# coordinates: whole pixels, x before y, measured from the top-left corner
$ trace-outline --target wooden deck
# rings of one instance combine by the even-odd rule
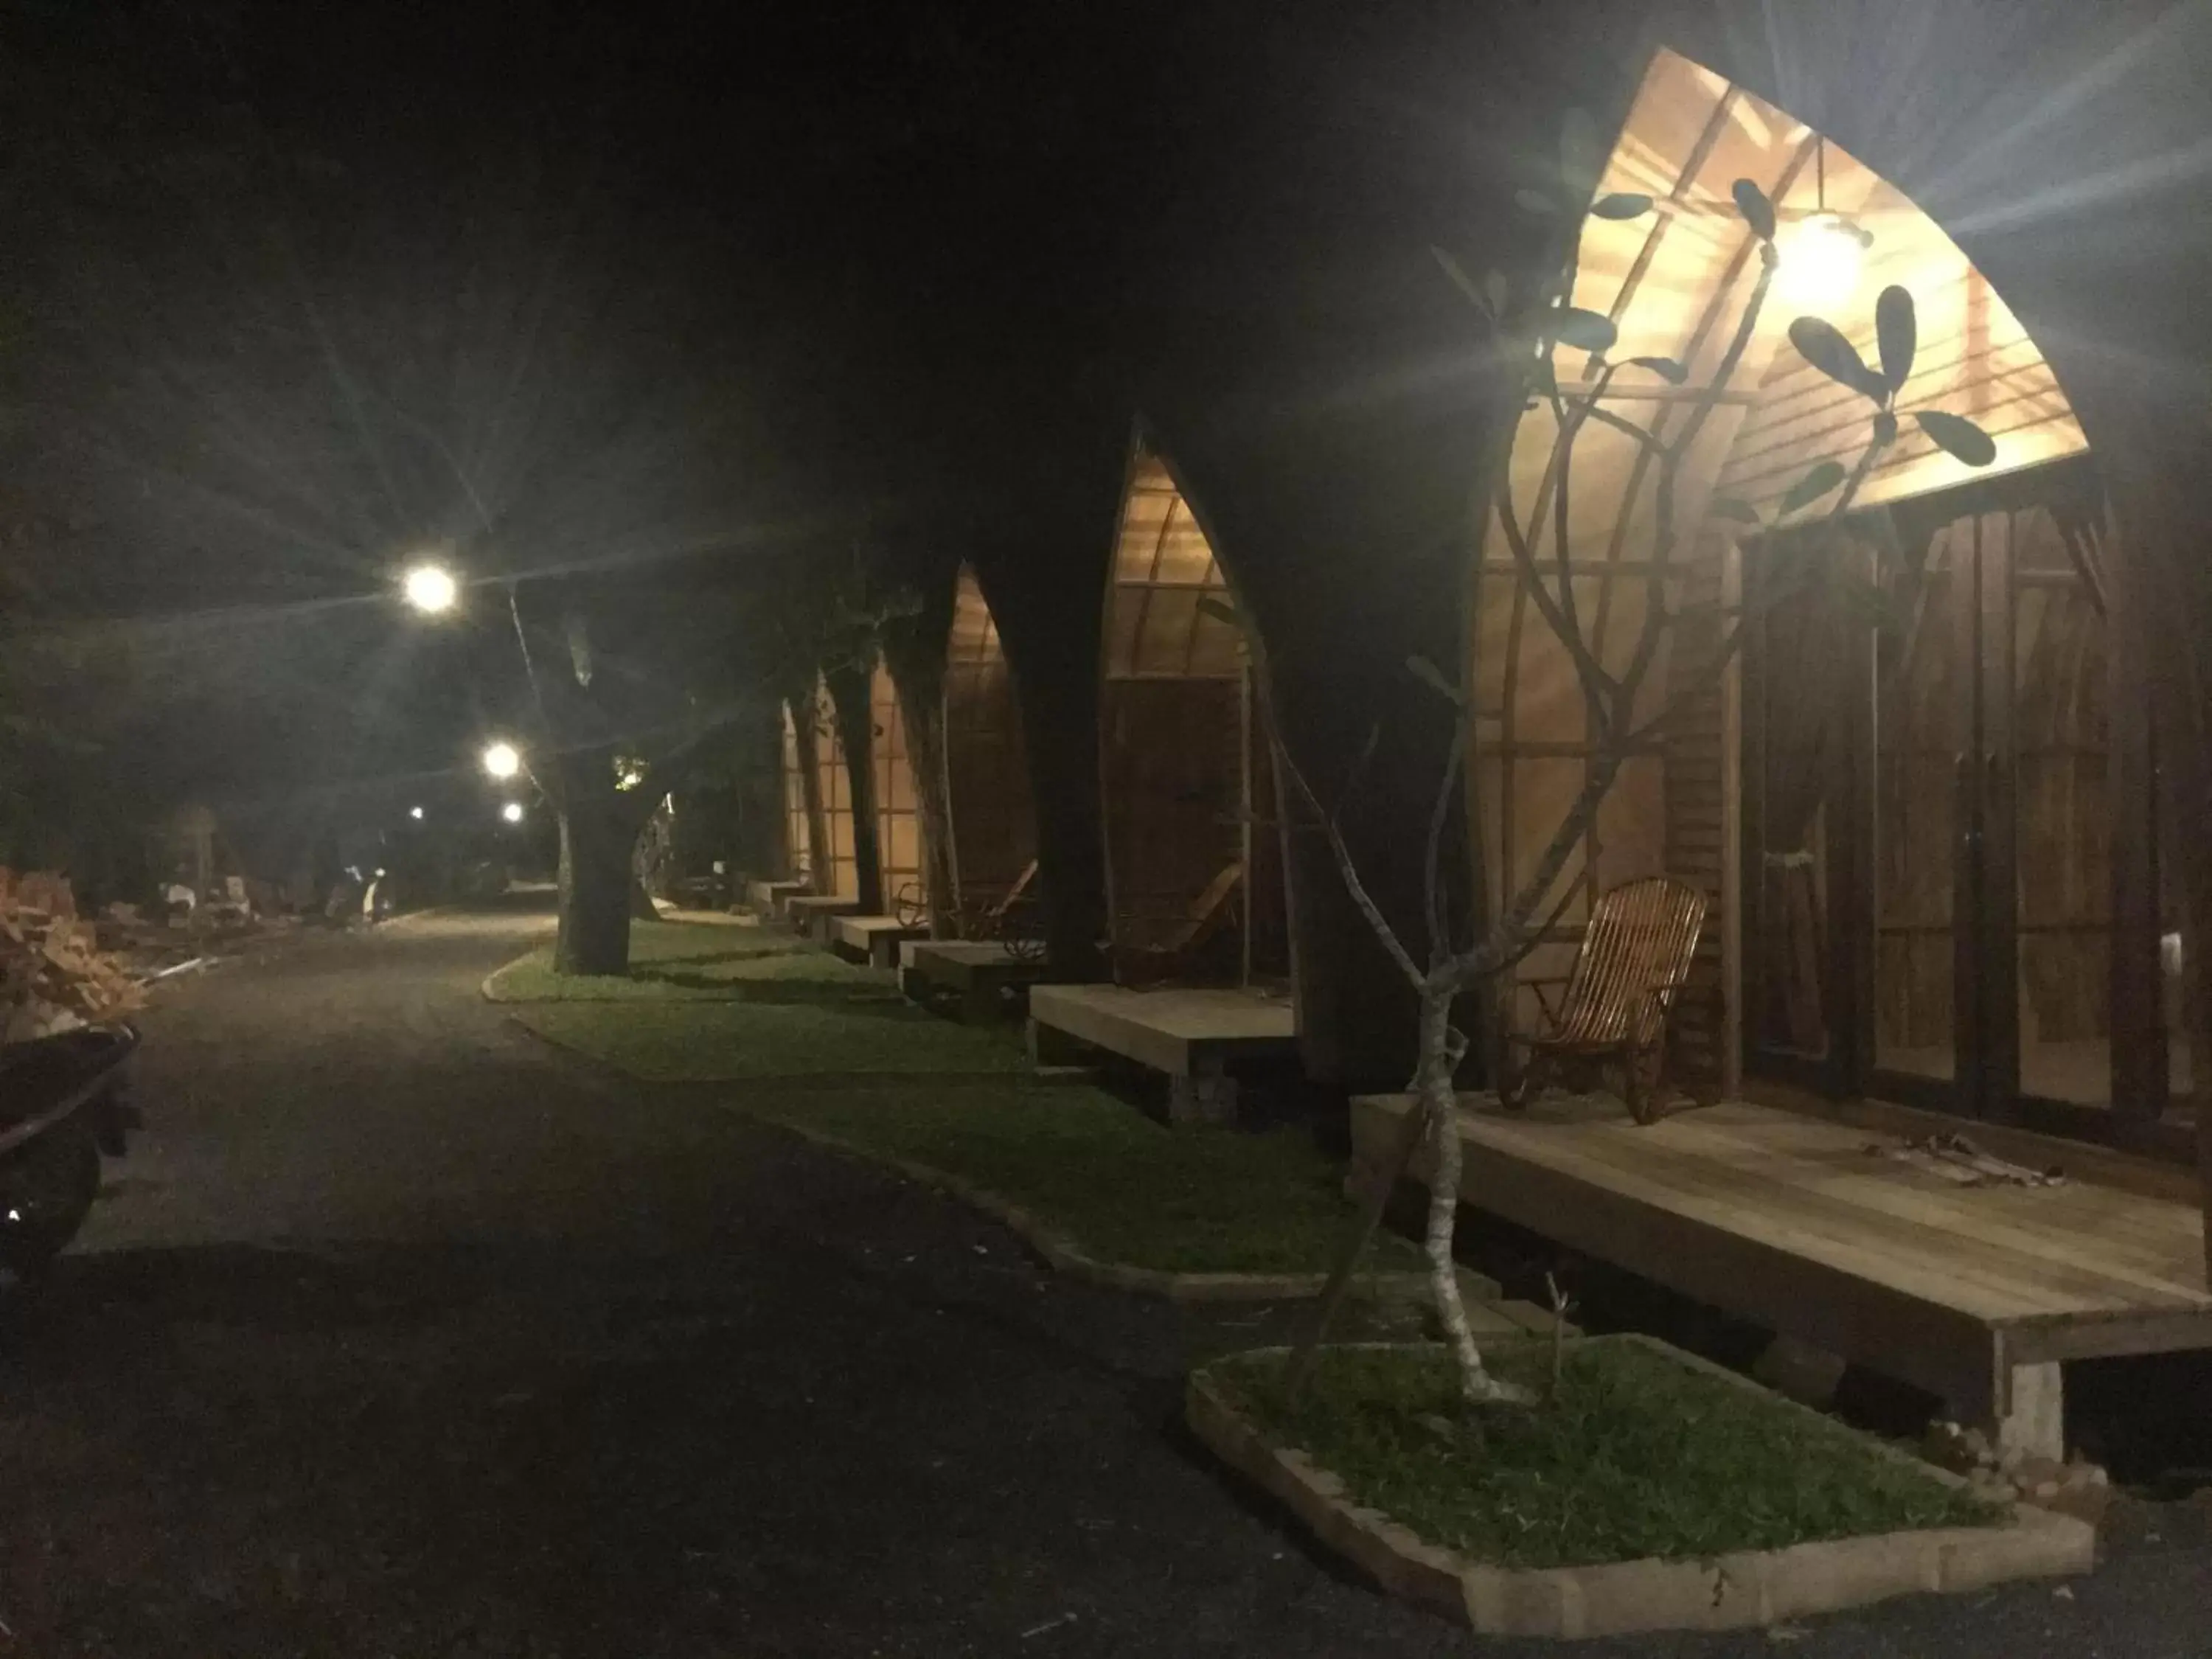
[[[1465,1200],[1586,1254],[1939,1394],[1967,1419],[1992,1424],[2008,1441],[2048,1455],[2062,1437],[2060,1364],[2067,1359],[2212,1346],[2212,1296],[2207,1293],[2200,1216],[2193,1206],[2079,1177],[2056,1187],[1966,1186],[1869,1149],[1900,1144],[1894,1135],[1737,1101],[1679,1113],[1648,1128],[1634,1126],[1617,1101],[1548,1097],[1516,1118],[1473,1096],[1460,1117]],[[1370,1166],[1384,1157],[1410,1101],[1376,1096],[1354,1102],[1355,1154]]]
[[[927,938],[927,927],[902,925],[895,916],[839,915],[826,918],[830,943],[839,954],[854,957],[872,966],[887,969],[897,967],[901,942]]]
[[[1296,1054],[1295,1012],[1288,1000],[1250,989],[1175,988],[1139,990],[1109,985],[1037,985],[1030,991],[1029,1032],[1032,1055],[1042,1063],[1071,1058],[1070,1047],[1087,1045],[1123,1056],[1170,1077],[1171,1118],[1177,1121],[1223,1120],[1233,1115],[1237,1083],[1229,1067],[1236,1064]]]
[[[747,902],[757,915],[765,919],[779,918],[782,914],[787,900],[808,892],[808,885],[805,881],[794,879],[769,880],[756,879],[747,883],[745,891]]]
[[[791,896],[784,901],[782,914],[795,932],[825,946],[833,943],[830,929],[831,922],[837,917],[859,914],[860,901],[854,897],[801,894]]]
[[[1018,959],[1002,942],[914,939],[898,945],[902,988],[915,1000],[927,1003],[939,993],[959,997],[964,1018],[973,1023],[988,1023],[1001,1018],[1008,990],[1034,985],[1051,972],[1048,962]]]

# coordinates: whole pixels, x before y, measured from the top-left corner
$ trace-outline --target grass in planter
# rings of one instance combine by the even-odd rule
[[[831,1135],[859,1148],[940,1170],[1012,1200],[1101,1260],[1176,1272],[1324,1273],[1351,1214],[1340,1194],[1341,1168],[1297,1131],[1251,1133],[1211,1128],[1165,1128],[1108,1094],[1085,1087],[915,1087],[790,1095],[746,1105],[755,1115]],[[1386,1235],[1368,1257],[1371,1267],[1411,1272],[1420,1266],[1415,1249]]]
[[[630,971],[627,975],[559,975],[553,973],[550,945],[535,951],[498,970],[486,984],[490,1000],[502,1003],[570,1002],[653,1003],[700,1000],[821,1001],[842,998],[891,1000],[898,996],[895,975],[850,963],[784,933],[726,925],[639,921],[632,922]]]
[[[1298,1448],[1345,1481],[1355,1502],[1384,1511],[1425,1539],[1485,1561],[1515,1568],[1573,1565],[1653,1557],[1703,1559],[1729,1553],[1898,1530],[1996,1523],[2002,1512],[1870,1446],[1842,1425],[1699,1371],[1641,1345],[1622,1342],[1571,1347],[1559,1398],[1534,1408],[1463,1408],[1451,1363],[1443,1349],[1329,1349],[1296,1407],[1285,1401],[1279,1356],[1248,1356],[1221,1362],[1212,1372],[1233,1400],[1277,1443]],[[1502,1346],[1491,1359],[1501,1374],[1542,1391],[1550,1381],[1547,1345]]]

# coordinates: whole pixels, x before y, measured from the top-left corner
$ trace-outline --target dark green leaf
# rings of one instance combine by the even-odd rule
[[[1777,508],[1778,516],[1786,516],[1830,493],[1844,482],[1847,473],[1843,465],[1829,459],[1816,464],[1783,498]]]
[[[1523,189],[1516,192],[1515,202],[1525,211],[1541,216],[1554,216],[1558,211],[1557,206],[1548,196],[1532,189]]]
[[[1834,380],[1869,398],[1879,405],[1887,401],[1888,383],[1868,368],[1850,343],[1834,326],[1818,318],[1805,315],[1792,321],[1788,331],[1792,344],[1808,362]]]
[[[1874,421],[1874,435],[1875,442],[1882,447],[1887,447],[1897,441],[1899,428],[1898,417],[1893,410],[1886,409],[1878,412]]]
[[[1463,702],[1462,693],[1448,680],[1431,660],[1423,655],[1414,655],[1407,659],[1407,666],[1415,678],[1448,700],[1457,705]]]
[[[1553,329],[1555,337],[1562,343],[1591,353],[1601,353],[1610,349],[1618,337],[1616,325],[1602,314],[1569,306],[1553,313]]]
[[[1876,319],[1879,353],[1884,377],[1893,396],[1902,389],[1910,374],[1917,350],[1917,311],[1911,294],[1900,285],[1887,286],[1877,300]]]
[[[1941,447],[1971,467],[1983,467],[1996,459],[1996,445],[1987,433],[1971,419],[1942,411],[1917,411],[1915,417],[1923,432]]]
[[[1738,179],[1733,185],[1732,195],[1741,214],[1753,232],[1764,241],[1772,242],[1776,233],[1776,218],[1773,205],[1762,190],[1750,179]]]
[[[1595,216],[1608,220],[1626,221],[1640,217],[1652,210],[1653,199],[1650,195],[1638,192],[1611,192],[1594,204],[1590,212]]]
[[[1632,365],[1644,368],[1659,375],[1674,386],[1680,386],[1686,381],[1688,371],[1685,365],[1674,359],[1656,356],[1638,356],[1630,360]]]
[[[1441,247],[1431,246],[1431,252],[1450,280],[1477,308],[1495,318],[1497,312],[1485,291],[1475,284],[1453,255]]]
[[[1747,502],[1737,498],[1724,497],[1714,499],[1709,509],[1712,517],[1756,526],[1763,522],[1757,510]]]

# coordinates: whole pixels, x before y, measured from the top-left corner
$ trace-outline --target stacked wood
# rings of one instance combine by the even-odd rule
[[[143,1006],[143,990],[117,958],[99,949],[91,921],[78,919],[72,890],[66,878],[50,872],[15,872],[0,866],[0,1043],[25,1041],[119,1018]]]

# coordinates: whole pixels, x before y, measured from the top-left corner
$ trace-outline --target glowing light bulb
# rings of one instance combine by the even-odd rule
[[[422,821],[425,815],[423,808],[418,805],[410,808],[409,815],[412,820]]]
[[[455,577],[443,567],[422,563],[406,572],[402,588],[408,604],[425,614],[441,614],[451,610],[458,600],[459,587]]]
[[[504,780],[517,775],[521,765],[520,752],[510,744],[502,741],[491,744],[483,751],[482,763],[487,774],[495,779]]]
[[[520,823],[525,816],[524,808],[520,803],[509,802],[501,807],[501,816],[505,822],[511,824]]]
[[[1785,304],[1812,312],[1832,311],[1848,302],[1858,287],[1869,235],[1835,213],[1820,213],[1803,220],[1782,242],[1778,275],[1781,296]]]

